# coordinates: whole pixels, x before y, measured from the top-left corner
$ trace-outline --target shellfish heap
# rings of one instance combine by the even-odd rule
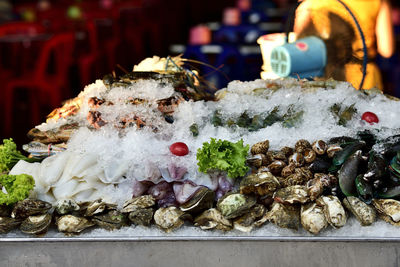
[[[301,226],[312,234],[317,234],[329,225],[335,228],[344,227],[350,212],[364,225],[376,224],[376,211],[386,221],[396,225],[400,220],[400,202],[393,200],[399,193],[400,164],[395,152],[400,149],[398,133],[400,122],[397,118],[400,102],[375,91],[364,92],[355,90],[348,83],[332,81],[264,80],[248,82],[235,81],[216,93],[213,99],[195,89],[195,79],[188,83],[188,76],[181,69],[165,72],[164,67],[145,69],[137,67],[134,72],[119,78],[109,76],[90,85],[75,99],[52,113],[48,121],[30,131],[29,135],[34,141],[23,148],[34,156],[44,158],[40,164],[20,161],[9,174],[27,173],[33,176],[36,184],[30,199],[17,203],[6,212],[0,224],[12,225],[1,232],[6,232],[20,224],[25,233],[38,234],[45,232],[43,224],[36,230],[39,220],[49,227],[48,202],[55,208],[53,215],[61,232],[78,233],[94,225],[107,229],[114,229],[129,225],[147,226],[153,224],[168,232],[182,226],[186,220],[203,229],[251,231],[255,227],[265,228],[269,221],[280,227],[297,229]],[[231,178],[215,169],[205,173],[199,171],[195,153],[212,138],[236,142],[241,140],[250,146],[246,162],[249,171],[243,177]],[[184,142],[190,149],[188,155],[180,156],[173,155],[168,147],[175,142]],[[380,119],[379,123],[370,125],[361,120],[361,113],[372,110]],[[166,66],[165,59],[153,58],[156,63]],[[47,207],[33,212],[25,212],[37,206]]]

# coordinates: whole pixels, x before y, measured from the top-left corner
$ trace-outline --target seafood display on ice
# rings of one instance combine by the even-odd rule
[[[400,122],[397,118],[400,102],[377,91],[357,91],[347,83],[334,81],[309,81],[292,79],[258,80],[247,82],[234,81],[214,94],[208,90],[196,73],[183,68],[185,59],[153,57],[134,67],[134,71],[118,77],[114,74],[108,75],[85,88],[79,95],[51,113],[46,122],[28,132],[32,142],[23,146],[30,158],[25,157],[6,139],[0,149],[0,183],[3,189],[0,195],[0,233],[6,233],[18,228],[25,234],[43,235],[52,224],[65,235],[75,235],[87,232],[96,227],[111,230],[139,227],[153,227],[170,234],[181,228],[195,228],[220,232],[242,232],[250,234],[271,225],[296,231],[303,229],[312,235],[322,234],[330,230],[339,231],[346,228],[350,221],[357,221],[357,227],[372,227],[383,221],[395,226],[399,225],[400,215],[400,162]]]

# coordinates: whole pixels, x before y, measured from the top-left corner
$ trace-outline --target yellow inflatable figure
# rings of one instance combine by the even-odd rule
[[[327,65],[326,74],[327,78],[331,77],[338,80],[344,80],[350,82],[354,87],[358,89],[362,78],[362,70],[363,48],[362,40],[355,23],[350,14],[340,2],[336,0],[306,0],[301,3],[296,11],[294,30],[299,37],[312,33],[316,33],[323,39],[324,39],[328,49],[328,64],[330,59],[332,64]],[[376,87],[383,91],[383,86],[380,72],[374,61],[378,52],[382,57],[390,57],[394,52],[394,36],[391,18],[391,8],[389,2],[385,0],[342,0],[355,16],[362,30],[364,35],[368,53],[368,62],[366,71],[366,75],[362,89],[370,89]],[[329,50],[330,47],[336,50]],[[339,61],[336,65],[334,61]],[[340,67],[340,62],[344,63]]]

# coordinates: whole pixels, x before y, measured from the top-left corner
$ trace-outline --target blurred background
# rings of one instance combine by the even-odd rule
[[[163,57],[181,54],[186,58],[194,59],[214,66],[219,71],[203,66],[199,67],[203,76],[216,88],[224,88],[230,80],[250,81],[259,78],[263,61],[258,40],[261,35],[284,32],[294,5],[298,1],[258,0],[124,0],[20,0],[16,1],[0,0],[0,135],[0,139],[12,137],[19,146],[29,142],[25,134],[35,126],[45,121],[47,115],[55,108],[61,106],[62,102],[79,94],[85,86],[113,71],[121,74],[125,70],[129,71],[142,60],[153,55]],[[378,62],[384,76],[385,92],[394,96],[400,97],[400,73],[399,54],[388,59],[378,57]],[[400,46],[400,1],[392,1],[393,11],[392,19],[395,27],[397,51]]]

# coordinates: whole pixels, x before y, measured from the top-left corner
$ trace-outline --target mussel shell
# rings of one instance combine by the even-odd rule
[[[356,195],[355,178],[356,180],[357,173],[358,171],[358,167],[362,159],[361,156],[361,152],[359,149],[358,151],[352,154],[341,167],[338,173],[339,184],[341,190],[345,196],[352,196]]]
[[[22,220],[21,219],[17,219],[6,217],[0,217],[0,234],[4,234],[9,232],[12,230],[17,228],[22,222]]]
[[[330,166],[330,163],[329,163],[323,159],[318,157],[316,157],[316,159],[311,163],[309,167],[310,171],[311,171],[315,173],[323,173],[327,172]]]
[[[365,147],[365,142],[363,141],[357,141],[359,142],[352,143],[344,147],[343,150],[336,152],[332,162],[334,166],[339,166],[343,164],[347,159],[357,151],[360,150]]]
[[[127,220],[124,214],[116,210],[111,210],[105,214],[97,215],[93,217],[92,221],[97,225],[102,228],[109,230],[119,229],[120,228],[127,225]]]
[[[128,218],[133,224],[138,225],[146,226],[150,226],[151,222],[153,218],[154,211],[153,208],[144,208],[140,209],[137,209],[129,213]]]
[[[79,233],[95,224],[83,217],[80,217],[72,215],[65,215],[60,217],[59,217],[56,222],[57,227],[60,232],[71,233]]]
[[[16,203],[11,214],[12,219],[13,218],[25,218],[29,216],[39,214],[43,214],[45,213],[53,207],[50,203],[41,200],[35,199],[26,199]]]
[[[49,227],[52,220],[52,216],[49,214],[43,214],[42,215],[28,216],[22,223],[21,222],[20,229],[23,233],[32,234],[38,235],[46,233]]]
[[[357,193],[360,199],[366,203],[366,204],[370,204],[372,200],[374,192],[373,191],[373,187],[362,178],[364,176],[361,174],[356,177],[355,182]]]

